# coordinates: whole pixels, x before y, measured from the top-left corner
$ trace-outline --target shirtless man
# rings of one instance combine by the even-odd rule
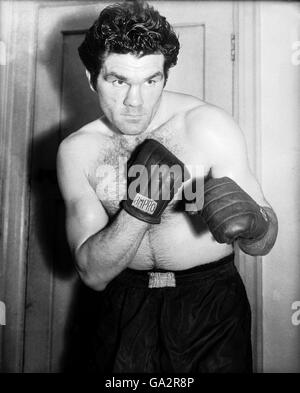
[[[277,219],[249,168],[246,147],[242,132],[232,118],[222,110],[193,97],[164,90],[169,68],[176,64],[179,47],[177,38],[167,21],[156,11],[146,4],[127,2],[123,4],[112,5],[104,9],[79,48],[79,54],[86,68],[90,86],[98,96],[103,116],[72,134],[61,143],[57,159],[58,179],[67,209],[67,235],[78,273],[85,284],[103,295],[102,305],[95,312],[100,313],[91,369],[106,372],[252,372],[250,332],[251,319],[249,305],[244,286],[233,262],[234,243],[249,255],[266,255],[274,245],[277,234]],[[205,193],[203,209],[197,212],[189,210],[183,198],[175,198],[193,181],[193,173],[189,180],[182,178],[167,201],[151,200],[159,209],[154,213],[132,206],[135,195],[127,197],[127,190],[130,180],[123,166],[129,159],[128,170],[137,163],[144,164],[151,183],[150,164],[174,163],[186,168],[201,167]]]

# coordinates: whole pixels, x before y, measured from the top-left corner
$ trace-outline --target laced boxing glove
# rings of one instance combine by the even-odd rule
[[[269,224],[269,220],[267,215],[263,208],[258,205],[238,184],[228,177],[221,177],[223,178],[211,179],[205,182],[204,187],[204,205],[201,213],[210,230],[217,242],[230,244],[239,238],[255,241],[262,239],[268,230]]]
[[[121,202],[121,206],[131,215],[140,220],[153,224],[159,224],[161,221],[161,215],[184,181],[188,179],[190,175],[183,163],[173,154],[158,141],[151,139],[146,139],[133,153],[127,164],[127,198]]]

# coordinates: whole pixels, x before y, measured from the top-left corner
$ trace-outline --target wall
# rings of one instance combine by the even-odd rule
[[[279,223],[279,233],[277,242],[271,253],[262,259],[263,322],[263,372],[300,372],[300,317],[292,307],[300,307],[300,242],[299,238],[300,220],[300,63],[300,3],[291,3],[271,2],[260,4],[260,32],[261,36],[259,57],[261,70],[260,89],[261,167],[261,177],[264,193],[278,215]]]

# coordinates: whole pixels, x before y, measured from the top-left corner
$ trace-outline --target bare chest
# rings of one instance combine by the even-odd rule
[[[114,216],[120,208],[120,202],[126,197],[127,177],[127,162],[134,148],[146,138],[151,138],[160,142],[166,147],[191,169],[194,170],[195,168],[205,175],[209,169],[209,164],[204,153],[195,150],[189,143],[182,129],[179,125],[170,124],[160,128],[145,136],[140,135],[131,139],[117,138],[113,139],[103,148],[99,152],[99,157],[91,166],[89,173],[89,181],[94,190],[110,217]]]

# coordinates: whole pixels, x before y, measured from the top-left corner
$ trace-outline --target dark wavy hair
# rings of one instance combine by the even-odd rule
[[[165,17],[161,16],[158,11],[143,1],[127,1],[127,2],[112,4],[103,9],[98,18],[87,32],[84,40],[78,49],[79,55],[84,65],[91,75],[91,83],[96,90],[97,79],[106,55],[110,53],[124,54],[131,53],[139,57],[150,54],[160,53],[164,55],[165,60],[164,65],[164,72],[165,80],[167,80],[169,68],[176,65],[180,45],[177,36]]]

